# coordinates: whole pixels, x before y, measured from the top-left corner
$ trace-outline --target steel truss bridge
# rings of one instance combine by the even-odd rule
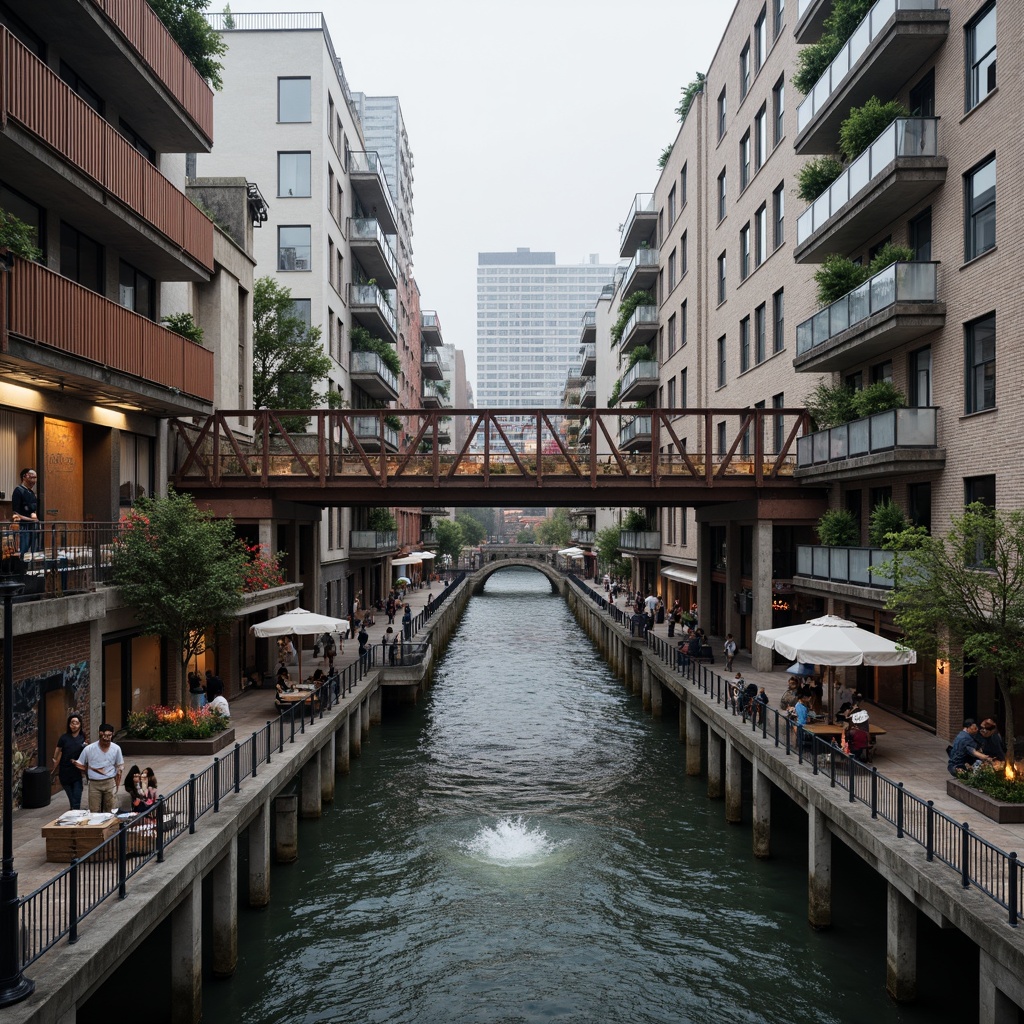
[[[557,409],[310,410],[220,410],[205,419],[171,421],[176,445],[174,485],[210,502],[278,499],[320,506],[700,506],[731,501],[799,498],[805,488],[793,479],[797,438],[811,429],[806,409],[745,408],[649,410]],[[467,423],[467,439],[457,451],[447,444],[455,418]]]

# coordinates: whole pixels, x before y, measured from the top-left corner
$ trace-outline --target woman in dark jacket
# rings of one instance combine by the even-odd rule
[[[71,810],[80,810],[83,787],[82,772],[71,762],[78,760],[88,742],[84,732],[83,718],[77,713],[73,712],[67,717],[66,732],[58,738],[53,757],[53,766],[57,769],[59,780],[69,800]]]

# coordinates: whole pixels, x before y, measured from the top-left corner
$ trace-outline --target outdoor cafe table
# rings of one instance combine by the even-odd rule
[[[845,724],[837,723],[830,724],[828,723],[817,722],[804,725],[804,731],[824,739],[837,739],[841,737],[845,728]],[[872,738],[886,734],[886,730],[879,726],[869,723],[869,732]]]

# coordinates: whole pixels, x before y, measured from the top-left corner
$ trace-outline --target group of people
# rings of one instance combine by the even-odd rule
[[[222,679],[211,670],[207,669],[204,677],[197,672],[189,672],[187,678],[190,699],[192,706],[198,709],[207,706],[221,714],[226,718],[230,718],[230,708],[224,693],[224,684]]]
[[[73,711],[67,718],[65,733],[58,738],[51,764],[69,800],[70,809],[80,811],[84,782],[88,780],[89,792],[88,810],[94,813],[114,810],[117,792],[123,776],[124,762],[120,747],[113,742],[114,728],[108,722],[99,726],[99,740],[90,744],[85,733],[83,716]]]
[[[703,628],[699,627],[687,627],[685,633],[677,644],[677,667],[684,672],[689,666],[691,660],[703,660],[713,664],[714,656]]]
[[[973,719],[967,718],[964,723],[963,727],[947,750],[948,759],[947,768],[950,775],[956,777],[958,773],[976,768],[986,764],[1000,763],[1006,761],[1006,745],[993,718],[985,718],[980,725]]]

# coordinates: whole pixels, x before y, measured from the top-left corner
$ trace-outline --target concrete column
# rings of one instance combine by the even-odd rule
[[[986,951],[979,949],[979,1024],[1016,1024],[1019,1019],[1017,1005],[1024,1006],[1024,985],[1021,980],[992,959]]]
[[[297,833],[298,805],[298,795],[294,793],[280,795],[275,800],[275,860],[279,863],[291,863],[298,859]]]
[[[249,905],[253,907],[264,907],[270,902],[270,804],[268,800],[260,809],[248,826],[248,863],[249,867],[248,890]]]
[[[725,820],[730,823],[738,823],[742,821],[742,755],[732,739],[727,737],[726,741],[725,804]]]
[[[349,717],[350,751],[352,757],[359,757],[361,754],[362,731],[361,726],[361,711],[357,704],[352,710]]]
[[[300,813],[302,818],[307,819],[320,818],[322,810],[320,767],[320,760],[319,755],[315,754],[302,766],[300,788],[301,794]]]
[[[660,680],[652,675],[650,678],[650,692],[651,714],[656,719],[661,719],[663,711],[663,689]]]
[[[342,721],[335,734],[335,772],[341,774],[348,774],[350,770],[350,755],[349,715],[345,712]]]
[[[679,700],[678,717],[678,737],[681,743],[686,743],[688,735],[687,730],[687,717],[688,703],[685,696]]]
[[[717,561],[717,551],[713,557],[710,548],[710,523],[697,521],[698,542],[697,559],[697,598],[699,623],[707,630],[710,621],[711,595],[711,580],[713,568]]]
[[[634,693],[633,672],[633,663],[632,652],[629,644],[625,641],[622,642],[623,654],[623,676],[625,685],[628,692]]]
[[[171,943],[170,966],[171,984],[170,1017],[173,1024],[199,1024],[202,1017],[202,944],[202,878],[196,877],[186,889],[182,900],[171,913]]]
[[[772,628],[773,532],[773,522],[769,520],[756,520],[753,533],[753,552],[751,638],[760,630]],[[769,671],[772,667],[772,650],[751,642],[752,669],[759,671]]]
[[[723,631],[733,633],[735,637],[740,635],[740,616],[734,596],[741,590],[741,566],[742,562],[741,525],[733,520],[726,525],[726,533],[725,601]],[[710,615],[700,624],[709,629]]]
[[[828,828],[825,813],[812,805],[808,809],[809,818],[808,839],[809,843],[808,858],[808,905],[809,923],[816,929],[828,928],[831,924],[831,834]]]
[[[370,729],[370,707],[368,698],[364,698],[360,703],[361,719],[361,729],[362,737],[365,738],[369,735]]]
[[[886,960],[886,988],[889,995],[894,1001],[903,1003],[916,1001],[917,959],[917,909],[892,883],[887,883],[887,937]]]
[[[693,709],[691,696],[688,693],[686,703],[686,775],[696,777],[701,774],[702,749],[702,734],[700,720]]]
[[[329,741],[319,751],[320,767],[319,772],[320,778],[320,790],[322,802],[333,803],[335,791],[335,735],[332,731]]]
[[[652,709],[651,682],[651,675],[648,660],[642,657],[640,674],[641,680],[641,689],[642,707],[645,712],[650,713]]]
[[[707,732],[708,740],[708,747],[707,762],[708,766],[707,785],[707,794],[709,798],[715,799],[723,797],[722,751],[723,747],[723,739],[709,724]]]
[[[236,838],[229,843],[224,855],[211,872],[212,892],[212,972],[215,977],[229,977],[234,974],[237,964],[238,942],[238,896],[237,889],[238,847]]]
[[[382,722],[382,690],[379,685],[369,696],[369,717],[371,725],[380,725]],[[426,681],[424,681],[424,688],[426,685]]]
[[[770,832],[771,786],[769,778],[761,771],[756,759],[753,764],[753,803],[752,807],[753,829],[753,853],[756,858],[766,858],[770,856]]]

